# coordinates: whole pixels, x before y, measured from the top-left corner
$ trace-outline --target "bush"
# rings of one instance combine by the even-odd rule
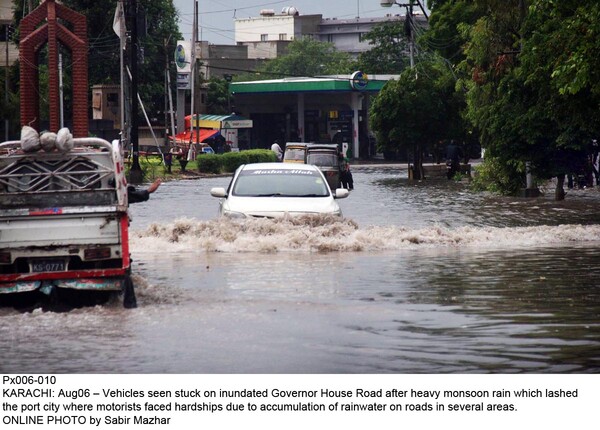
[[[276,155],[273,151],[266,149],[255,149],[251,150],[243,151],[248,155],[249,163],[268,162],[273,162],[277,161]]]
[[[239,166],[243,164],[265,162],[273,162],[277,161],[276,155],[273,151],[265,149],[256,149],[237,152],[227,152],[223,154],[204,154],[200,155],[195,159],[198,167],[198,171],[202,173],[211,173],[215,174],[222,173],[233,173]]]
[[[524,175],[521,171],[520,166],[508,163],[502,163],[499,159],[489,157],[484,159],[483,163],[475,168],[473,179],[471,183],[471,188],[475,191],[488,191],[494,193],[505,195],[515,195],[520,189],[524,187]]]
[[[247,164],[248,158],[243,151],[241,152],[231,152],[222,154],[221,157],[222,170],[225,172],[234,172],[239,166],[243,164]]]
[[[214,154],[202,154],[196,158],[197,163],[198,167],[198,171],[204,173],[210,173],[217,174],[221,172],[222,166],[221,160],[221,156]]]
[[[250,150],[235,152],[224,153],[221,157],[222,165],[222,171],[227,172],[234,172],[240,165],[244,164],[262,162],[273,162],[277,160],[274,152],[266,149],[256,149],[254,150]]]

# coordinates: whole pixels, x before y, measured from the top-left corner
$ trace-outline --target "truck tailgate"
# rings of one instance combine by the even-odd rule
[[[115,214],[66,214],[47,216],[35,216],[15,218],[6,218],[0,219],[0,248],[40,247],[70,245],[93,244],[112,244],[120,242],[120,226]]]

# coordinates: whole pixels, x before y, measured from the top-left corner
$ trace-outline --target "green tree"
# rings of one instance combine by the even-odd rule
[[[207,103],[207,111],[213,114],[230,114],[230,102],[228,86],[228,82],[224,79],[212,76],[208,82]]]
[[[388,21],[377,25],[369,32],[364,35],[363,39],[367,40],[372,47],[369,51],[364,52],[360,54],[357,60],[358,65],[357,69],[366,71],[372,74],[399,74],[409,66],[409,62],[408,53],[409,49],[404,27],[404,21]]]
[[[182,39],[177,24],[178,15],[172,0],[138,0],[138,34],[140,50],[138,57],[138,90],[148,113],[152,117],[164,109],[164,92],[165,58],[171,60],[178,39]],[[112,27],[115,8],[117,4],[116,0],[99,1],[89,0],[64,0],[63,4],[88,17],[88,31],[90,46],[88,61],[90,65],[89,72],[89,84],[109,83],[116,84],[120,83],[119,70],[119,40]],[[170,82],[175,82],[174,74]],[[146,32],[142,33],[145,26]]]
[[[389,81],[384,87],[372,103],[370,117],[372,129],[375,131],[378,143],[378,149],[384,152],[395,152],[405,151],[412,153],[414,164],[414,179],[423,178],[423,154],[426,148],[433,148],[439,141],[448,138],[450,126],[458,114],[451,104],[454,83],[453,78],[443,63],[434,61],[428,62],[422,61],[413,69],[406,69],[397,80]]]
[[[471,31],[465,63],[471,66],[473,80],[469,84],[469,117],[480,131],[496,171],[492,176],[496,178],[513,178],[513,181],[504,181],[501,188],[502,192],[513,193],[523,185],[526,164],[530,165],[531,172],[541,179],[557,176],[556,199],[564,198],[563,180],[565,174],[574,173],[585,168],[592,138],[598,135],[598,100],[596,71],[590,71],[597,58],[598,42],[593,36],[597,28],[598,6],[593,2],[552,2],[533,0],[528,10],[523,0],[500,4],[489,0],[479,2],[486,5],[489,13],[479,19]]]
[[[600,28],[600,7],[596,1],[579,1],[545,2],[533,0],[524,26],[527,33],[520,58],[523,78],[527,84],[536,90],[539,95],[535,110],[551,124],[553,133],[545,148],[546,159],[537,161],[535,168],[537,174],[544,178],[554,176],[558,177],[556,195],[557,199],[565,198],[562,183],[565,174],[576,174],[589,169],[588,159],[591,154],[591,141],[599,136],[600,128],[600,74],[597,69],[600,64],[600,42],[596,36]]]
[[[164,108],[164,92],[165,58],[171,59],[177,42],[182,37],[178,29],[178,16],[172,0],[138,0],[139,24],[146,22],[147,33],[141,33],[143,26],[138,25],[140,52],[138,56],[138,90],[150,117],[155,116]],[[87,17],[89,49],[88,54],[88,77],[89,85],[102,84],[120,84],[119,55],[119,39],[113,30],[113,18],[118,0],[97,1],[93,0],[62,0],[62,4]],[[23,15],[23,6],[25,2],[15,1],[15,20],[18,25]],[[63,61],[65,70],[70,68],[70,53],[63,49],[64,57]],[[65,82],[65,94],[67,98],[70,91],[70,81],[67,74]],[[40,0],[34,0],[34,7],[39,4]],[[175,82],[173,73],[171,82]]]
[[[525,86],[517,67],[520,48],[522,42],[523,4],[522,0],[510,0],[503,2],[492,0],[476,0],[477,5],[484,13],[468,31],[468,42],[465,46],[465,59],[460,66],[466,75],[470,72],[470,77],[462,82],[467,89],[467,116],[480,133],[483,144],[486,149],[486,156],[495,169],[503,169],[502,173],[497,171],[491,178],[512,178],[512,181],[503,181],[502,192],[513,193],[524,185],[525,163],[531,159],[536,153],[531,136],[532,130],[542,118],[535,118],[532,109],[536,102],[536,93]],[[539,146],[544,139],[540,138],[534,142]]]
[[[429,29],[418,40],[420,46],[424,49],[434,51],[454,65],[458,64],[465,59],[463,48],[468,39],[468,28],[472,26],[483,13],[482,9],[472,0],[434,0],[429,2],[429,6],[432,10],[429,20]]]
[[[351,58],[349,54],[343,52],[337,51],[333,44],[315,40],[309,37],[304,37],[293,41],[289,44],[286,54],[269,61],[257,70],[257,74],[262,79],[268,79],[288,77],[305,77],[318,76],[336,74],[349,73],[355,69]]]

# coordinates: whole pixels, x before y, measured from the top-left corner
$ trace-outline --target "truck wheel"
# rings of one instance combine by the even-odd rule
[[[131,276],[127,275],[124,279],[123,288],[123,303],[124,307],[129,309],[137,307],[137,303],[135,294],[133,280],[132,282]]]

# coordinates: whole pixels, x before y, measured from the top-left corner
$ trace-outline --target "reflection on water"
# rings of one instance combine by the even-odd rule
[[[0,347],[3,351],[2,372],[356,373],[541,372],[600,372],[600,290],[598,286],[600,239],[598,193],[594,190],[574,191],[564,203],[547,198],[525,200],[470,194],[463,185],[445,181],[409,183],[401,170],[384,168],[354,169],[356,190],[341,203],[346,219],[311,218],[272,221],[254,220],[244,223],[215,219],[218,202],[207,194],[211,186],[227,186],[228,177],[164,184],[149,202],[132,207],[132,250],[139,308],[125,311],[118,302],[64,313],[41,312],[22,313],[0,308]]]

